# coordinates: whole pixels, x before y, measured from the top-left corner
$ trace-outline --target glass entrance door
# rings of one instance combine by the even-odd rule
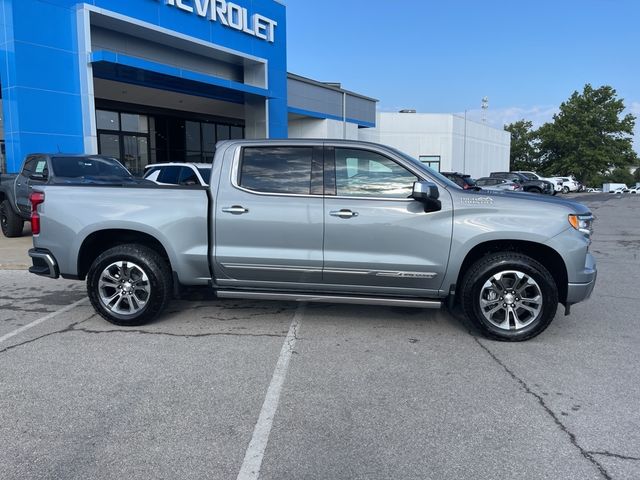
[[[148,136],[126,135],[122,136],[123,143],[122,148],[123,152],[122,161],[126,168],[135,175],[142,175],[144,172],[144,168],[149,162],[149,153]]]

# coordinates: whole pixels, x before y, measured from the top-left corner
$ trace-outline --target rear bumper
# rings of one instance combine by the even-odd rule
[[[60,276],[58,266],[54,256],[47,250],[35,248],[28,251],[28,253],[32,260],[33,266],[29,268],[29,272],[37,275],[56,279]]]

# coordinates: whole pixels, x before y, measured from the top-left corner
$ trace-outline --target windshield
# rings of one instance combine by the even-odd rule
[[[198,170],[204,182],[208,185],[210,182],[211,173],[212,169],[210,168],[202,168],[198,167]]]
[[[72,178],[91,177],[107,177],[128,178],[132,177],[131,173],[122,166],[116,159],[104,157],[53,157],[51,161],[53,171],[56,176]]]
[[[424,172],[428,175],[434,178],[441,183],[453,188],[462,189],[461,187],[438,172],[432,169],[414,158],[403,152],[392,147],[386,147],[388,148],[420,170]]]

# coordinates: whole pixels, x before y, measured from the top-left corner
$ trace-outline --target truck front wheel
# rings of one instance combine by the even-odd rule
[[[488,255],[477,261],[468,271],[464,277],[461,290],[462,302],[465,314],[487,337],[503,341],[522,341],[535,337],[546,329],[555,316],[558,304],[558,291],[554,279],[545,267],[534,259],[522,254],[511,252],[502,252]]]
[[[14,212],[9,201],[5,199],[0,204],[0,222],[3,235],[9,238],[18,237],[22,235],[24,224],[24,220]]]
[[[97,313],[113,324],[124,326],[135,326],[148,323],[159,315],[167,305],[171,297],[172,287],[172,276],[166,260],[153,249],[138,244],[126,244],[114,247],[104,252],[93,262],[87,276],[87,291],[91,302]]]

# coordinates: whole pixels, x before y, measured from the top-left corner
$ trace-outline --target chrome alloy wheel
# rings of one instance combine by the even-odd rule
[[[130,316],[138,313],[145,308],[150,297],[151,291],[150,283],[146,273],[137,265],[133,263],[125,261],[118,261],[107,266],[102,272],[99,278],[98,288],[100,300],[103,305],[114,314],[122,316]]]
[[[480,293],[480,308],[485,319],[498,328],[505,330],[520,330],[530,325],[540,316],[543,304],[541,289],[537,282],[528,275],[519,271],[510,270],[497,273],[490,277],[483,286]]]

